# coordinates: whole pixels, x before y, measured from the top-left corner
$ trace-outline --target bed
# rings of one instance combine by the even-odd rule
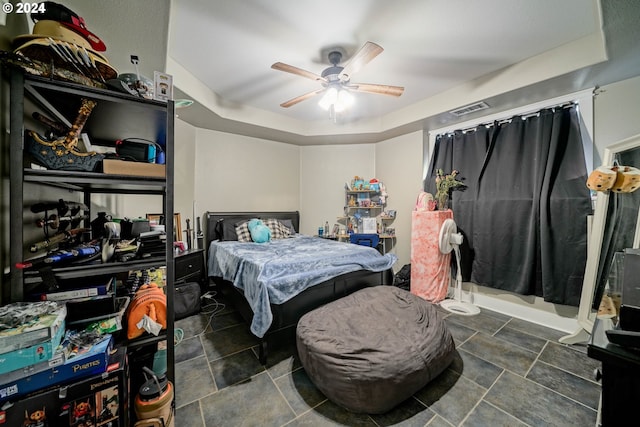
[[[250,326],[251,332],[260,340],[259,357],[261,363],[266,364],[268,343],[283,337],[294,340],[296,323],[307,312],[366,287],[393,284],[392,264],[398,259],[392,254],[381,255],[373,248],[299,234],[299,211],[282,211],[277,212],[206,212],[204,221],[207,258],[208,275],[227,301],[235,307]],[[293,231],[292,237],[271,239],[268,243],[237,242],[236,226],[253,218],[257,218],[271,222],[275,220]]]

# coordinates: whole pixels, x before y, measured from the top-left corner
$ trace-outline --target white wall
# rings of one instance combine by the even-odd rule
[[[388,226],[396,228],[396,239],[392,252],[398,256],[398,261],[394,266],[394,270],[398,271],[403,265],[410,263],[411,219],[411,213],[415,205],[416,198],[422,187],[423,131],[418,131],[381,142],[376,145],[375,167],[376,173],[384,183],[389,194],[387,208],[397,210],[396,219]]]
[[[196,146],[194,168],[195,172],[194,189],[194,197],[197,204],[198,214],[208,211],[224,212],[239,211],[300,210],[300,147],[288,144],[203,129],[196,129],[195,136]]]
[[[170,4],[170,0],[136,0],[134,5],[130,0],[91,1],[83,0],[65,0],[60,2],[84,19],[88,29],[103,40],[107,48],[104,54],[112,66],[117,69],[119,74],[137,71],[135,67],[130,61],[130,56],[136,54],[139,58],[138,70],[141,74],[153,80],[153,71],[164,71],[167,48],[167,44]]]
[[[337,221],[337,217],[344,215],[345,196],[344,185],[357,175],[369,179],[375,177],[375,146],[371,144],[360,144],[356,145],[334,145],[301,147],[300,164],[300,197],[301,233],[312,235],[317,234],[318,227],[324,225],[327,220],[332,228]]]
[[[176,118],[175,124],[174,145],[174,185],[176,190],[174,193],[174,212],[181,214],[182,229],[186,231],[186,219],[189,218],[191,222],[191,228],[195,230],[194,205],[195,197],[194,190],[196,177],[195,170],[196,146],[196,128]],[[186,235],[183,233],[182,239],[186,240]]]
[[[601,160],[605,147],[640,133],[640,76],[603,86],[599,91],[594,103],[594,113],[595,119],[594,128],[595,132],[594,141]]]

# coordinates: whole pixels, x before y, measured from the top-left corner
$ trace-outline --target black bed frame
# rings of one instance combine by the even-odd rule
[[[295,328],[299,319],[306,313],[325,304],[343,297],[366,287],[382,285],[393,285],[393,272],[391,268],[382,272],[374,272],[362,270],[344,274],[311,287],[307,289],[283,304],[271,304],[273,322],[264,337],[260,339],[259,354],[259,359],[262,364],[266,365],[268,342],[272,342],[279,338],[289,338],[295,335]],[[206,241],[205,249],[208,253],[210,242],[218,238],[216,234],[215,226],[219,220],[245,218],[262,218],[290,219],[298,232],[299,230],[299,211],[281,211],[279,212],[226,212],[222,213],[206,212],[204,221]],[[218,277],[211,277],[218,290],[222,293],[226,301],[230,302],[242,316],[246,323],[250,325],[254,314],[241,290],[237,288],[230,282]]]

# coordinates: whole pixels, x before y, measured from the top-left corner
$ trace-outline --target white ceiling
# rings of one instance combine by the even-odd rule
[[[446,111],[484,99],[493,108],[481,114],[493,113],[523,104],[640,74],[637,21],[640,14],[640,2],[633,0],[606,0],[601,8],[599,0],[342,0],[311,1],[307,0],[175,0],[171,2],[167,71],[174,76],[177,97],[196,99],[196,105],[178,111],[180,118],[197,126],[304,145],[311,144],[374,142],[407,132],[462,121]],[[320,74],[330,63],[319,54],[326,47],[339,46],[352,53],[368,40],[383,46],[384,51],[352,77],[352,81],[405,86],[402,97],[357,93],[355,106],[334,123],[318,105],[316,97],[287,108],[279,107],[282,102],[321,87],[319,82],[269,68],[278,61]],[[613,59],[622,65],[614,67]]]

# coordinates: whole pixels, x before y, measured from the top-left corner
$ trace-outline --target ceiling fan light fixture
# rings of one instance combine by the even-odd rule
[[[324,93],[318,104],[322,108],[328,112],[335,122],[336,115],[352,106],[355,100],[352,92],[361,92],[394,96],[399,97],[403,92],[405,87],[376,84],[355,83],[351,81],[351,76],[372,60],[383,51],[383,48],[375,43],[367,41],[343,66],[337,65],[343,60],[344,49],[334,48],[324,50],[332,65],[324,70],[319,74],[304,70],[294,66],[279,62],[274,63],[271,67],[277,70],[301,76],[321,83],[322,88],[293,98],[281,104],[283,108],[288,108],[314,96]]]
[[[352,106],[354,102],[354,97],[348,90],[344,89],[343,89],[339,91],[338,95],[337,104],[338,104],[342,105],[344,109],[348,108]]]
[[[331,106],[335,104],[338,98],[338,90],[334,87],[329,87],[326,91],[325,95],[320,99],[318,105],[325,110],[329,110]]]
[[[325,94],[321,99],[318,104],[321,108],[328,111],[331,110],[337,113],[344,111],[353,105],[354,101],[353,95],[347,90],[343,88],[337,88],[332,86],[328,88]]]

